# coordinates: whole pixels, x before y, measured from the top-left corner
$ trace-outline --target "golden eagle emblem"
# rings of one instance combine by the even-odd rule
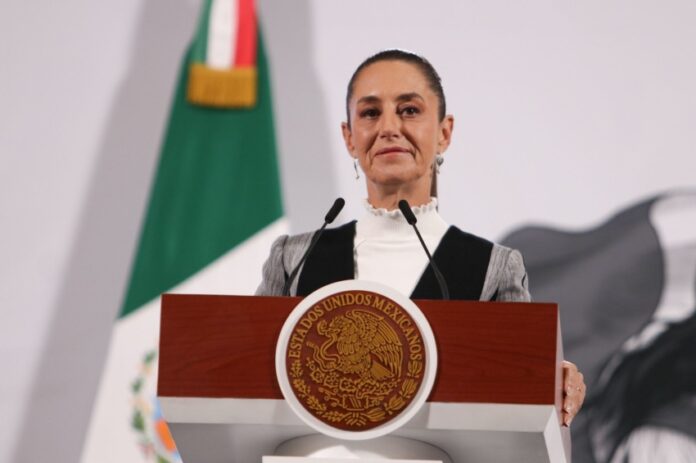
[[[320,346],[309,344],[314,351],[313,358],[322,370],[327,371],[336,370],[344,374],[356,374],[365,380],[382,381],[386,379],[392,379],[400,376],[403,357],[403,349],[402,344],[393,328],[385,322],[384,317],[376,315],[365,310],[354,309],[348,311],[343,315],[335,317],[328,325],[326,320],[321,320],[317,326],[317,333],[329,338]]]
[[[347,430],[364,430],[373,428],[397,415],[411,402],[423,379],[424,363],[424,342],[413,320],[405,310],[392,301],[375,293],[361,292],[344,292],[321,300],[300,319],[290,337],[286,359],[288,379],[295,395],[310,413],[331,426]]]

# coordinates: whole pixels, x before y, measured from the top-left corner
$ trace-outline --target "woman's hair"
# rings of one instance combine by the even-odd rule
[[[438,117],[441,122],[444,118],[446,113],[446,102],[440,76],[430,62],[423,57],[410,52],[397,49],[392,49],[379,52],[369,57],[360,64],[354,72],[348,84],[346,96],[346,103],[347,121],[350,126],[350,119],[349,104],[352,97],[354,84],[362,70],[371,64],[382,61],[401,61],[415,65],[422,73],[426,79],[431,89],[438,98]]]

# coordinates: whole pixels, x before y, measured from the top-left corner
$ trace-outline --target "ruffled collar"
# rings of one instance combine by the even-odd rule
[[[358,222],[358,236],[376,238],[385,240],[398,239],[416,239],[413,229],[406,221],[400,209],[390,210],[383,208],[375,208],[365,199],[364,204],[366,212]],[[437,211],[437,199],[432,197],[430,202],[412,209],[418,221],[418,228],[423,235],[430,234],[441,236],[448,227]]]
[[[363,203],[365,208],[369,214],[378,217],[385,217],[393,219],[398,218],[402,218],[403,216],[402,212],[397,208],[392,210],[388,210],[385,208],[376,208],[370,204],[368,200],[364,198]],[[438,199],[432,196],[429,203],[423,205],[412,207],[412,210],[417,217],[432,212],[437,212]]]

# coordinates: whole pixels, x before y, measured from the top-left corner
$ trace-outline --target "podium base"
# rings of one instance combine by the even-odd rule
[[[276,448],[275,455],[279,456],[345,460],[413,461],[453,463],[448,454],[442,450],[430,444],[413,439],[393,436],[388,436],[362,441],[352,441],[340,440],[319,434],[314,434],[291,439],[281,444]]]

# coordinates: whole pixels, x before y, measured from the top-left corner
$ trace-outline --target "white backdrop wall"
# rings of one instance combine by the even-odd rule
[[[442,74],[450,112],[455,115],[455,135],[440,177],[441,210],[445,218],[465,229],[494,239],[522,224],[533,222],[577,229],[596,224],[620,207],[666,189],[696,186],[696,28],[696,4],[689,1],[481,2],[467,1],[316,1],[258,0],[258,7],[271,66],[285,205],[294,231],[313,229],[336,194],[349,199],[341,218],[348,221],[361,213],[362,184],[356,181],[338,129],[344,117],[344,87],[354,67],[371,52],[395,46],[425,54]],[[179,64],[197,18],[199,0],[130,0],[107,3],[68,0],[61,2],[17,2],[0,5],[0,187],[0,367],[0,462],[77,461],[112,324],[121,300]],[[307,183],[308,168],[317,173]]]

